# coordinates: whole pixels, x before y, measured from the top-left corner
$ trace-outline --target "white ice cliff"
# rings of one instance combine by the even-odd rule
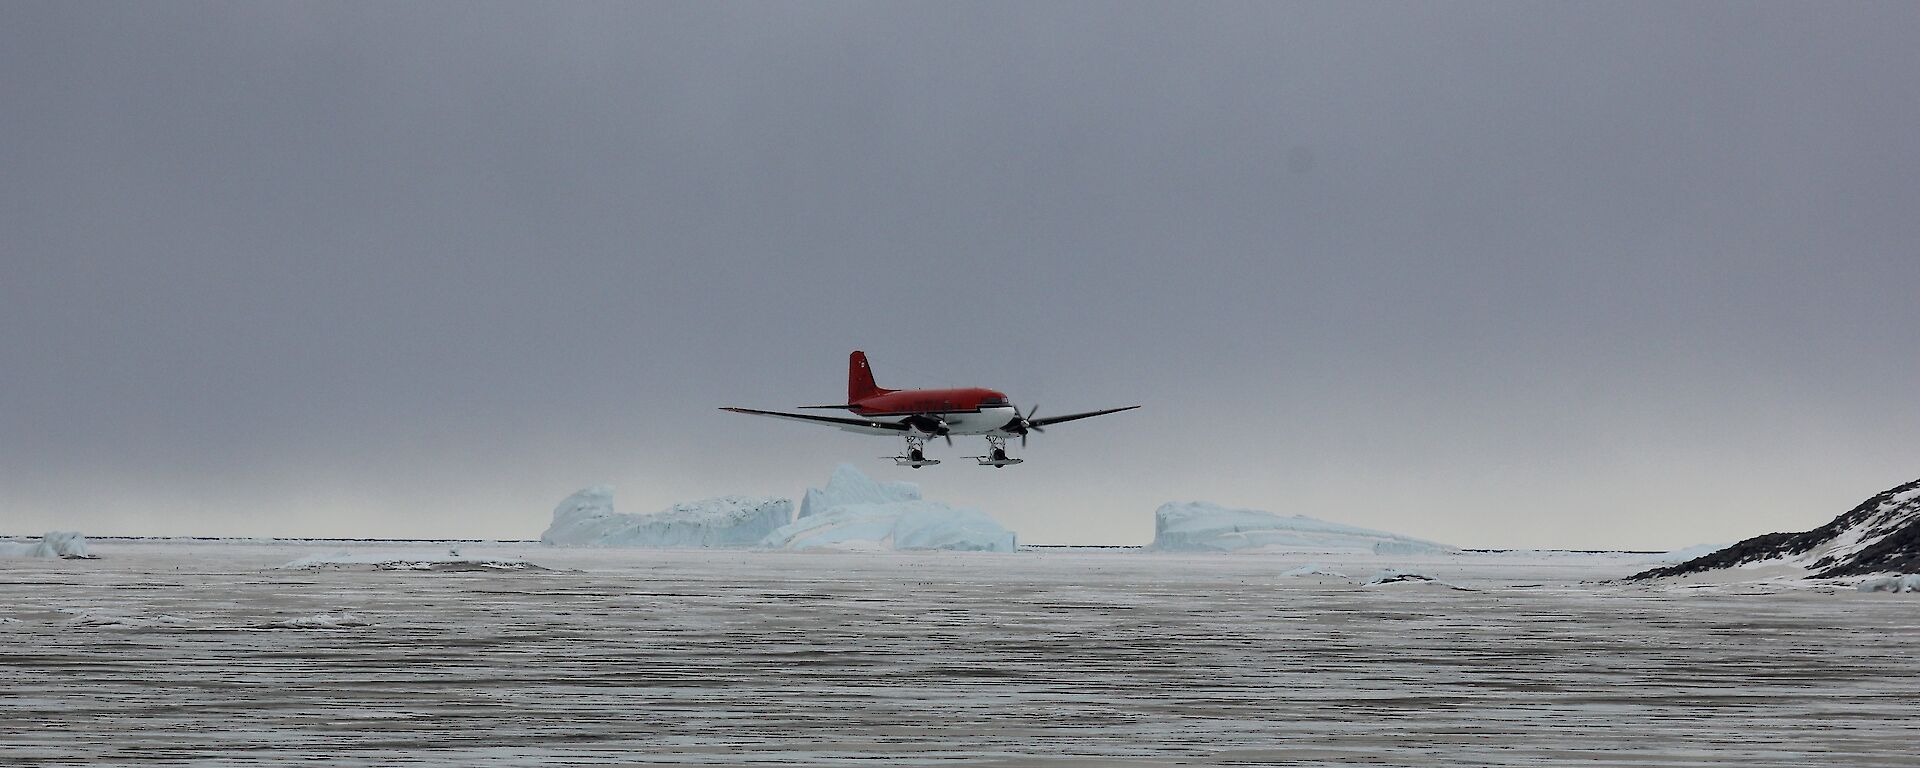
[[[682,503],[652,514],[615,513],[610,486],[596,486],[582,490],[562,502],[554,511],[552,524],[541,537],[543,544],[564,546],[631,547],[750,548],[792,519],[793,503],[786,499],[729,496]]]
[[[1171,502],[1160,507],[1155,513],[1155,538],[1150,548],[1163,551],[1360,553],[1391,555],[1441,554],[1458,551],[1451,546],[1409,537],[1319,520],[1302,515],[1284,516],[1257,510],[1231,509],[1204,502]]]
[[[809,488],[804,495],[797,514],[799,518],[812,516],[831,506],[842,506],[852,504],[883,504],[917,500],[921,499],[921,493],[915,484],[901,481],[881,482],[872,480],[852,465],[840,464],[831,476],[825,489]]]
[[[1862,592],[1882,592],[1905,593],[1920,592],[1920,575],[1894,575],[1883,577],[1866,579],[1856,584],[1856,590]]]
[[[78,532],[64,531],[53,531],[43,535],[40,540],[26,542],[6,540],[0,540],[0,557],[26,557],[80,559],[92,558],[85,540]]]
[[[786,549],[883,550],[959,550],[1009,552],[1015,549],[1015,535],[983,513],[923,499],[917,486],[904,482],[878,483],[851,465],[842,465],[835,471],[824,489],[810,489],[803,499],[799,518],[765,536],[761,546]]]

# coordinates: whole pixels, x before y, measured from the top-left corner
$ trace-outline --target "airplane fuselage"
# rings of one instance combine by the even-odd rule
[[[949,435],[968,435],[1007,434],[1004,429],[1018,414],[1004,393],[984,388],[958,388],[890,391],[850,402],[848,410],[864,418],[882,422],[924,425],[927,419],[936,419],[945,423]]]

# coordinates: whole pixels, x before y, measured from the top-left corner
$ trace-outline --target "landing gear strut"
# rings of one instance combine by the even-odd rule
[[[1024,462],[1023,459],[1009,458],[1006,451],[1006,436],[989,435],[985,437],[989,444],[990,450],[988,455],[969,457],[977,460],[980,465],[999,468]]]
[[[915,469],[925,466],[940,464],[940,460],[926,458],[924,452],[926,436],[920,434],[915,430],[910,430],[905,436],[907,451],[906,455],[889,457],[895,461],[897,466],[905,466]]]

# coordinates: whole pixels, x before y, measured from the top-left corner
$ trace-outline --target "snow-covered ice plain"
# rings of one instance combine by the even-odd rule
[[[1274,556],[1051,549],[1007,553],[552,549],[533,544],[371,544],[89,540],[100,560],[0,559],[0,762],[10,766],[157,763],[188,765],[929,764],[1544,766],[1915,765],[1910,724],[1920,692],[1911,649],[1920,635],[1920,606],[1912,595],[1860,592],[1846,586],[1593,584],[1647,568],[1646,556],[1522,552],[1417,556]],[[380,553],[453,550],[465,558],[536,563],[547,570],[281,569],[310,556],[386,561]],[[1400,580],[1366,586],[1381,573],[1419,573],[1443,583]]]

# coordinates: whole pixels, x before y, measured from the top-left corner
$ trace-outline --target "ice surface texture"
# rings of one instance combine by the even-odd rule
[[[1010,552],[1016,547],[1016,535],[982,512],[922,499],[918,487],[906,482],[878,483],[851,465],[843,464],[837,468],[824,489],[810,489],[803,499],[800,516],[791,523],[771,533],[761,542],[764,547],[791,549],[886,550],[956,550]]]
[[[85,539],[78,532],[64,531],[53,531],[43,535],[39,541],[25,542],[0,540],[0,557],[62,558],[71,559],[80,559],[91,558]]]
[[[217,768],[643,766],[990,766],[1030,768],[1287,765],[1386,768],[1914,768],[1913,595],[1777,589],[1752,594],[1674,590],[1611,582],[1641,565],[1628,554],[1510,553],[1393,558],[1394,564],[1477,590],[1469,593],[1410,583],[1364,588],[1275,575],[1304,559],[1053,549],[1012,556],[943,552],[861,554],[703,549],[625,551],[596,548],[536,549],[549,571],[472,573],[442,579],[397,572],[260,570],[303,554],[304,542],[115,542],[110,556],[80,569],[0,565],[0,765],[26,767],[167,765]],[[1365,578],[1382,564],[1372,555],[1312,556],[1324,568]],[[467,556],[512,557],[526,544],[459,544]],[[117,615],[76,623],[75,612]]]
[[[793,505],[788,499],[729,496],[682,503],[652,514],[619,513],[614,511],[611,487],[596,486],[578,492],[555,507],[552,524],[542,536],[543,544],[566,546],[730,548],[751,547],[792,519]]]
[[[1170,502],[1160,507],[1155,513],[1155,538],[1150,548],[1165,551],[1236,551],[1370,553],[1388,555],[1434,554],[1457,551],[1446,545],[1385,532],[1328,522],[1300,515],[1286,517],[1258,510],[1230,509],[1206,502]]]
[[[545,570],[520,558],[474,557],[463,555],[456,550],[438,553],[418,552],[361,552],[341,551],[329,554],[315,554],[292,561],[279,567],[283,570],[316,570],[331,569],[397,571],[470,571]]]
[[[1772,533],[1754,537],[1713,553],[1673,566],[1645,571],[1631,578],[1639,579],[1686,575],[1737,567],[1786,566],[1790,569],[1804,569],[1808,576],[1828,578],[1920,571],[1920,479],[1881,492],[1820,528],[1800,533]]]

